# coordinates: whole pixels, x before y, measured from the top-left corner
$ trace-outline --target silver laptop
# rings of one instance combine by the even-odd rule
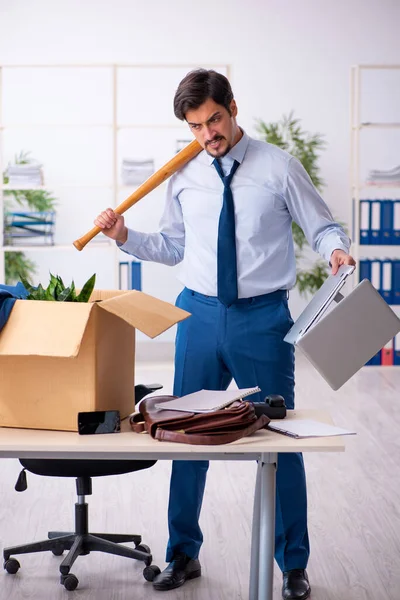
[[[342,266],[336,275],[329,276],[288,333],[284,340],[300,348],[308,359],[334,390],[338,389],[347,381],[388,342],[400,331],[400,320],[368,280],[363,280],[344,298],[339,291],[349,275],[354,271],[354,267]]]

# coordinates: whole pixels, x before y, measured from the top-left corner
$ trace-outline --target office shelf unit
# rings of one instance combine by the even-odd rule
[[[400,90],[400,65],[355,65],[351,70],[351,194],[353,211],[352,228],[352,253],[358,264],[358,280],[368,277],[395,312],[400,316],[400,237],[395,238],[394,219],[400,208],[400,177],[391,183],[378,182],[368,183],[366,169],[376,168],[376,160],[381,161],[386,170],[400,165],[400,103],[395,100]],[[400,365],[400,339],[399,335],[368,363],[372,365]],[[373,77],[387,84],[389,80],[395,86],[390,92],[373,84]],[[368,111],[372,106],[375,110],[375,115],[380,117],[370,119]],[[370,89],[365,89],[369,81]]]
[[[43,162],[45,185],[31,188],[52,191],[58,200],[55,245],[31,244],[4,246],[4,191],[16,188],[0,181],[0,283],[4,282],[4,252],[24,251],[37,264],[44,284],[48,271],[60,265],[74,273],[74,278],[84,281],[94,272],[98,272],[98,287],[118,288],[119,261],[128,258],[118,251],[115,244],[103,236],[98,236],[79,254],[71,243],[93,227],[93,218],[107,206],[115,207],[134,191],[136,186],[123,185],[120,175],[121,158],[132,153],[138,158],[153,157],[156,171],[174,155],[178,141],[192,139],[187,126],[177,121],[172,110],[173,94],[179,82],[188,71],[204,65],[188,64],[159,65],[149,64],[0,65],[0,175],[16,150],[31,150],[33,157]],[[164,200],[165,183],[126,214],[127,224],[145,231],[156,231]],[[180,289],[168,267],[147,262],[143,267],[144,291],[167,301],[173,301]],[[79,166],[76,156],[79,152],[91,162],[87,171],[83,170],[77,179],[73,170]],[[225,65],[206,65],[225,74],[229,77],[229,67]],[[80,272],[83,263],[87,272]]]

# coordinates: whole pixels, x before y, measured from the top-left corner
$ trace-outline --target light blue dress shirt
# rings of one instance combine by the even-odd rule
[[[341,249],[348,253],[351,242],[340,225],[334,222],[331,213],[312,183],[307,173],[299,161],[276,146],[253,139],[244,132],[242,138],[220,162],[225,173],[229,172],[234,159],[240,163],[231,183],[235,209],[238,286],[239,298],[247,298],[294,287],[296,280],[295,252],[291,229],[292,219],[302,228],[311,247],[328,261],[334,249]],[[144,233],[129,229],[126,243],[119,248],[141,260],[173,265],[182,262],[179,279],[185,287],[206,295],[217,296],[217,235],[223,195],[223,184],[212,163],[213,158],[203,151],[171,177],[168,183],[165,206],[158,233]]]

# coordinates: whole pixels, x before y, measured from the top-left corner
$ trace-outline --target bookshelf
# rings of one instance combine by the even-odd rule
[[[97,287],[117,289],[119,282],[119,263],[130,258],[117,249],[116,245],[100,234],[80,253],[71,243],[92,227],[95,216],[107,206],[116,207],[138,186],[124,186],[119,172],[123,157],[154,158],[155,171],[173,157],[178,141],[191,140],[192,136],[186,125],[178,122],[173,113],[173,96],[179,82],[188,71],[203,66],[216,69],[230,77],[229,65],[163,64],[70,64],[20,65],[0,65],[0,173],[18,150],[29,150],[34,158],[43,163],[45,185],[35,188],[51,191],[58,199],[54,245],[29,244],[6,246],[2,235],[0,241],[0,282],[4,283],[4,252],[22,251],[39,266],[35,283],[48,280],[48,271],[58,272],[68,280],[74,278],[78,285],[97,272]],[[180,268],[148,263],[142,265],[143,291],[173,303],[181,288],[172,271]],[[143,231],[156,231],[164,203],[165,183],[125,214],[127,225]],[[4,229],[4,191],[16,188],[5,184],[0,178],[0,231]]]
[[[351,70],[350,90],[351,112],[350,118],[351,148],[351,161],[350,165],[352,209],[352,253],[358,264],[358,281],[368,277],[395,312],[400,316],[400,155],[398,150],[400,146],[400,65],[377,65],[368,64],[353,66]],[[369,361],[368,365],[393,365],[400,366],[400,335]],[[367,171],[379,168],[382,172],[399,167],[399,176],[393,181],[368,180]]]

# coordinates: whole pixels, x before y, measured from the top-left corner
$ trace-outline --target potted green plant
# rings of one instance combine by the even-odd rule
[[[56,203],[56,199],[49,191],[40,189],[5,189],[3,193],[5,200],[4,205],[5,221],[4,234],[8,245],[12,244],[12,238],[10,235],[11,225],[8,217],[17,206],[23,208],[25,217],[29,218],[32,226],[36,226],[43,221],[43,214],[54,215],[54,211]],[[11,285],[15,283],[22,277],[27,278],[32,276],[36,271],[34,262],[27,258],[25,254],[21,251],[5,252],[5,283]],[[15,164],[29,164],[32,160],[29,152],[21,151],[15,158]],[[3,180],[5,184],[9,183],[7,172],[3,172]]]
[[[326,145],[321,134],[310,134],[301,129],[300,120],[294,117],[293,112],[288,115],[284,115],[280,121],[276,122],[266,123],[262,120],[257,120],[257,129],[264,141],[276,145],[285,150],[300,161],[309,175],[317,190],[321,191],[324,183],[320,176],[320,172],[318,164],[319,153]],[[307,268],[303,268],[305,261],[304,251],[308,245],[304,231],[293,221],[292,230],[298,267],[296,285],[301,295],[313,294],[319,289],[329,273],[328,267],[322,259],[317,259]]]

